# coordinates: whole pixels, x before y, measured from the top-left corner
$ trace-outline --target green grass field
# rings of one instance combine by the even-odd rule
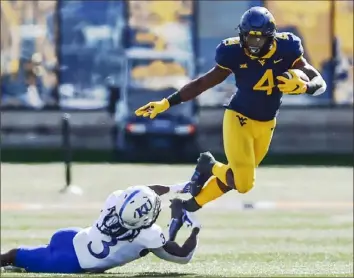
[[[353,277],[353,168],[328,168],[314,167],[294,168],[268,167],[258,169],[256,186],[250,193],[243,195],[231,192],[211,204],[204,207],[198,214],[203,225],[198,249],[191,263],[186,265],[167,263],[149,255],[124,267],[112,269],[103,275],[91,275],[97,277],[276,277]],[[61,164],[30,165],[18,164],[2,164],[1,171],[1,249],[4,251],[22,244],[33,245],[46,243],[56,229],[73,226],[88,227],[99,214],[100,206],[111,191],[137,184],[170,184],[188,179],[193,171],[193,166],[133,165],[91,165],[78,164],[73,166],[73,180],[85,191],[82,196],[58,193],[64,183],[64,170]],[[2,273],[2,277],[62,277],[67,275],[46,275]],[[158,221],[165,229],[169,218],[169,209],[165,207]],[[182,241],[189,231],[184,228],[179,235],[178,242]],[[254,209],[241,209],[243,203],[253,203]],[[163,204],[167,206],[170,195],[163,198]],[[87,277],[87,275],[70,275],[70,277]]]

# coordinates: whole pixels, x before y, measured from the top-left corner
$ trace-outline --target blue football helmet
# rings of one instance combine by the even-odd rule
[[[261,57],[268,53],[272,45],[276,35],[276,29],[275,20],[273,16],[266,8],[262,7],[253,7],[246,11],[242,16],[238,27],[241,46],[246,49],[252,56]]]

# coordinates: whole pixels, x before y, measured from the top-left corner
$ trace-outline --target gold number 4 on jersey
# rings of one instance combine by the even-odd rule
[[[266,71],[259,81],[254,85],[253,90],[260,91],[266,91],[267,93],[267,95],[271,95],[273,87],[275,87],[274,80],[273,72],[272,69],[267,69]]]
[[[273,71],[270,69],[268,69],[257,83],[254,85],[253,90],[258,91],[266,91],[268,96],[272,94],[272,90],[275,86],[274,82],[274,78]],[[278,35],[277,33],[277,38],[281,39],[288,40],[289,38],[288,34],[284,33],[279,33]],[[280,59],[279,61],[276,62],[280,62]]]

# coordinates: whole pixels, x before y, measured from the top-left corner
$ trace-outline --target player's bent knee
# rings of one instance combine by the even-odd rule
[[[244,185],[246,184],[243,184],[243,186],[239,186],[239,188],[237,188],[237,191],[242,194],[248,193],[253,187],[253,184],[248,184],[247,186],[247,183],[245,187]]]
[[[237,187],[236,187],[238,192],[242,194],[248,193],[253,187],[254,185],[254,178],[252,177],[246,177],[246,178],[240,181],[240,183],[237,183]]]
[[[236,169],[235,181],[236,185],[235,187],[238,192],[242,194],[244,194],[248,192],[253,188],[255,181],[255,177],[254,173],[255,169],[252,167],[243,167],[238,169],[240,170],[238,172]]]

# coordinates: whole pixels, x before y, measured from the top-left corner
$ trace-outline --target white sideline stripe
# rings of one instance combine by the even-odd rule
[[[247,210],[251,209],[264,210],[273,210],[300,209],[342,209],[353,208],[353,202],[285,202],[263,201],[257,201],[259,202],[237,203],[213,203],[206,205],[203,209],[215,210],[215,208],[221,209],[236,210]],[[1,203],[1,211],[18,211],[63,210],[97,210],[102,208],[102,203],[83,203],[79,204],[69,203],[52,204],[48,203]],[[169,203],[165,202],[162,205],[163,208],[168,208]]]

